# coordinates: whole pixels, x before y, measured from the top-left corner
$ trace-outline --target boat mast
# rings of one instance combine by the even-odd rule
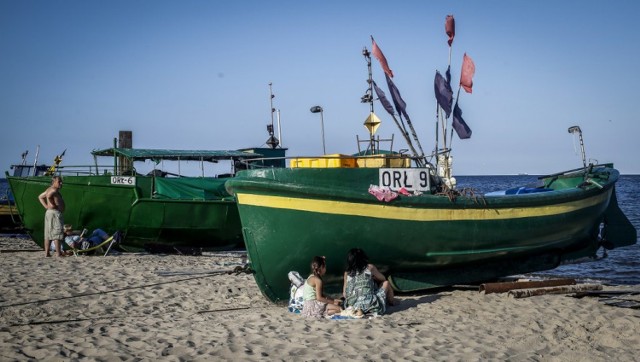
[[[276,110],[273,106],[273,99],[275,96],[272,91],[272,84],[270,81],[269,85],[270,99],[270,108],[271,120],[271,124],[267,125],[267,130],[270,136],[266,143],[268,145],[273,149],[277,148],[279,144],[279,140],[274,135],[274,114]]]
[[[370,53],[366,47],[364,47],[362,53],[367,63],[368,73],[368,80],[367,78],[368,87],[365,95],[361,97],[361,103],[369,103],[370,115],[374,114],[373,93],[372,65]],[[371,150],[371,154],[376,154],[377,152],[375,142],[374,132],[370,129],[369,149]]]
[[[271,113],[270,111],[271,117],[271,126],[273,129],[274,121],[274,115],[275,109],[273,106],[273,99],[275,96],[273,93],[272,88],[272,84],[270,81],[269,85],[270,99],[270,107]]]
[[[446,115],[444,109],[436,102],[436,146],[435,150],[437,174],[444,182],[447,187],[451,189],[456,189],[457,180],[452,175],[452,167],[453,159],[451,155],[451,148],[453,132],[453,124],[451,127],[451,134],[449,144],[447,144],[447,132],[449,128],[448,121],[449,115]],[[448,44],[449,46],[447,71],[445,72],[446,81],[450,89],[451,79],[451,70],[452,48],[453,38],[455,35],[455,23],[452,16],[448,16],[445,25],[445,30],[449,38]],[[438,135],[441,131],[443,146],[439,149],[439,140]],[[456,102],[460,92],[460,87],[456,96]],[[438,123],[440,126],[440,131],[438,128]]]
[[[411,139],[407,131],[400,123],[393,113],[388,111],[405,140],[413,155],[414,160],[419,167],[423,167],[427,163],[423,151],[420,155],[415,148]],[[368,88],[364,96],[361,97],[361,103],[370,103],[370,112],[373,113],[373,86],[370,51],[365,47],[362,53],[367,62],[369,77],[367,81],[368,83]],[[375,142],[372,134],[370,142],[372,146]],[[418,141],[414,130],[413,131],[416,141]],[[421,146],[419,146],[421,150]]]

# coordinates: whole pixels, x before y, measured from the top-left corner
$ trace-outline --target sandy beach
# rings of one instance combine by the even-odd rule
[[[591,361],[637,361],[640,341],[640,310],[608,306],[594,297],[578,299],[563,295],[546,295],[517,299],[504,294],[486,294],[470,289],[454,289],[432,293],[399,295],[400,304],[389,308],[388,314],[372,319],[333,320],[310,320],[288,312],[285,306],[269,303],[260,293],[252,276],[245,273],[226,273],[244,265],[243,253],[217,253],[198,256],[132,254],[54,258],[46,258],[32,241],[15,238],[0,238],[0,261],[2,268],[0,292],[0,359],[4,361],[47,360],[96,360],[100,361],[159,360],[181,361],[202,360],[265,360],[310,361],[335,360],[375,361],[384,359],[422,361],[426,360]],[[605,286],[604,290],[640,290],[640,286]]]

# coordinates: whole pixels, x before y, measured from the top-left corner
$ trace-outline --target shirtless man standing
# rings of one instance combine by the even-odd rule
[[[64,238],[64,222],[62,213],[64,212],[65,206],[63,198],[59,191],[62,186],[62,178],[59,176],[53,176],[51,186],[46,189],[38,198],[40,202],[46,210],[44,225],[44,243],[45,253],[47,257],[49,256],[51,240],[55,243],[55,252],[56,256],[61,256],[61,245]]]

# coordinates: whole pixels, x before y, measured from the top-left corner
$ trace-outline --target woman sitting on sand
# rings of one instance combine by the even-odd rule
[[[356,310],[361,309],[365,314],[372,313],[385,314],[387,304],[394,305],[394,296],[393,291],[389,283],[384,276],[374,265],[369,263],[366,253],[362,249],[354,248],[348,251],[347,262],[347,268],[344,274],[343,295],[345,298],[345,307],[351,307]]]
[[[303,296],[304,302],[301,314],[305,317],[314,317],[318,318],[339,313],[343,310],[339,305],[341,301],[338,299],[334,299],[324,296],[323,291],[323,282],[322,277],[326,272],[326,262],[325,257],[316,256],[312,259],[311,266],[311,270],[312,274],[308,277],[304,284],[303,291]]]

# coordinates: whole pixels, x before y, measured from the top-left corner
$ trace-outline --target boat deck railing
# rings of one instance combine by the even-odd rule
[[[42,165],[38,165],[36,170],[31,166],[16,168],[12,166],[14,170],[12,173],[6,172],[7,176],[20,177],[51,176],[55,175],[66,176],[85,176],[108,175],[112,175],[114,169],[113,165],[104,166],[98,165],[71,165],[73,166],[60,165],[56,167],[49,167]]]
[[[114,170],[114,166],[112,165],[61,165],[55,168],[51,174],[59,175],[64,176],[89,176],[108,175],[112,175]],[[132,171],[135,172],[135,169]]]
[[[48,174],[43,172],[35,176],[51,176],[55,175],[66,176],[143,176],[153,176],[164,177],[169,176],[182,177],[186,177],[188,176],[164,171],[160,167],[146,173],[139,173],[135,167],[131,167],[123,170],[117,167],[112,164],[108,165],[97,165],[59,165],[50,172]],[[238,169],[253,168],[264,168],[269,167],[261,164],[250,162],[250,166],[246,166],[245,161],[235,166],[240,168]],[[220,178],[232,176],[232,174],[224,173],[213,177]],[[14,175],[22,177],[34,175],[28,174],[30,175]]]
[[[248,160],[236,160],[234,167],[236,171],[244,169],[275,168],[273,167],[312,168],[386,168],[413,167],[420,158],[409,156],[405,154],[384,154],[362,155],[331,154],[316,156],[291,156],[256,158]],[[99,176],[103,175],[134,176],[141,176],[133,166],[125,170],[110,164],[101,165],[95,164],[90,165],[60,165],[50,170],[49,175],[74,176]],[[147,175],[168,175],[181,177],[181,175],[165,172],[155,169]]]
[[[384,154],[362,155],[330,154],[329,155],[311,156],[292,156],[250,159],[240,162],[245,169],[266,168],[271,167],[260,165],[261,161],[267,163],[276,161],[285,162],[287,167],[296,168],[372,168],[387,167],[391,168],[402,167],[406,168],[411,167],[418,160],[425,160],[421,157],[414,157],[403,154]]]

